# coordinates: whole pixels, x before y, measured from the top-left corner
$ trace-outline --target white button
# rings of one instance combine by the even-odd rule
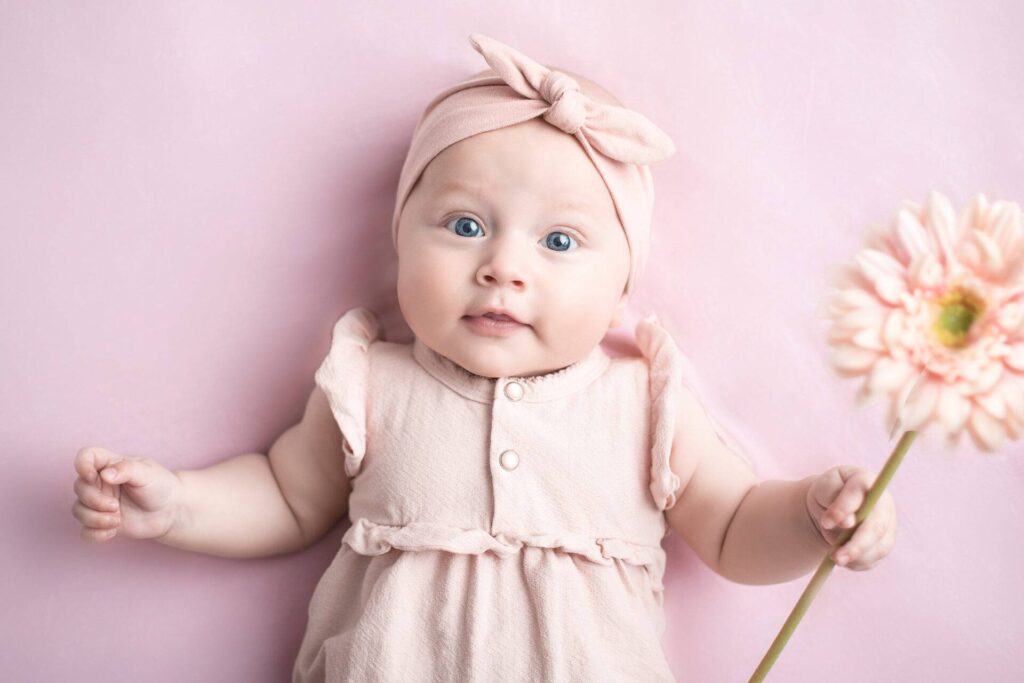
[[[518,466],[519,460],[518,454],[513,450],[507,450],[501,454],[499,459],[502,466],[507,470],[513,470]]]
[[[505,394],[510,401],[519,401],[524,395],[524,389],[521,383],[514,381],[510,381],[505,385],[504,390]]]

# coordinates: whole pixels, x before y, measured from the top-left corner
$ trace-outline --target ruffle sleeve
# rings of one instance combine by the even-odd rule
[[[680,478],[670,469],[670,459],[678,410],[678,398],[684,370],[684,358],[671,336],[661,325],[656,315],[652,313],[644,318],[637,324],[635,334],[638,347],[648,361],[651,410],[652,451],[651,456],[650,492],[659,509],[667,510],[676,503],[676,492],[680,484]]]
[[[366,308],[356,307],[343,314],[333,326],[331,346],[327,355],[315,373],[315,382],[326,394],[332,412],[342,433],[345,456],[345,469],[348,476],[353,477],[358,473],[366,450],[366,399],[369,375],[369,345],[379,338],[379,326],[375,315]]]

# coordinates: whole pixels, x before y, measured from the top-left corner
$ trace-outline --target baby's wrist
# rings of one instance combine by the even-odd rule
[[[166,530],[152,539],[161,542],[167,542],[173,546],[173,536],[179,534],[184,525],[184,520],[187,514],[186,494],[187,488],[183,471],[171,471],[177,483],[173,489],[167,511],[168,524]]]
[[[810,475],[803,480],[804,490],[804,505],[807,517],[813,536],[823,548],[831,548],[833,544],[828,538],[824,529],[823,530],[815,517],[813,510],[814,506],[811,496],[811,488],[818,475]]]

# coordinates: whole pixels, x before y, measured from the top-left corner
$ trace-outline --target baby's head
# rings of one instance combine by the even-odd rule
[[[537,375],[559,369],[584,358],[619,321],[645,253],[650,184],[646,166],[593,156],[602,144],[613,154],[643,154],[614,138],[628,136],[628,129],[609,127],[610,133],[597,129],[590,139],[566,133],[581,126],[558,118],[573,115],[581,122],[584,111],[567,112],[540,98],[521,97],[524,91],[545,95],[547,69],[514,52],[518,65],[535,86],[511,83],[507,64],[469,78],[472,98],[446,112],[427,134],[433,142],[413,141],[400,184],[393,227],[398,258],[398,301],[407,324],[421,342],[473,373],[488,377]],[[487,309],[503,309],[522,324],[500,336],[481,331],[467,319]],[[570,76],[590,102],[621,106],[617,99],[594,82],[556,67],[549,73]],[[426,117],[460,88],[456,86],[438,96],[427,108]],[[479,120],[482,105],[495,96],[501,102]],[[508,49],[492,40],[483,44]],[[423,119],[416,133],[423,136]],[[485,53],[493,67],[493,53]]]

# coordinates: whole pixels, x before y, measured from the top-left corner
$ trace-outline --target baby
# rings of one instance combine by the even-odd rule
[[[420,119],[400,178],[392,228],[398,259],[397,301],[414,338],[410,345],[384,341],[372,311],[353,307],[335,323],[330,350],[319,368],[302,420],[275,440],[268,454],[243,454],[201,470],[170,471],[154,460],[87,446],[77,453],[74,515],[86,540],[105,541],[118,534],[225,557],[258,557],[292,552],[316,543],[347,514],[352,522],[310,601],[308,625],[293,669],[293,682],[350,680],[673,681],[663,649],[664,536],[674,529],[717,574],[735,582],[764,585],[797,579],[815,568],[827,552],[848,569],[869,569],[892,550],[895,528],[894,504],[887,492],[842,549],[831,546],[853,519],[876,475],[859,467],[841,466],[802,479],[758,481],[742,455],[727,445],[683,376],[681,352],[653,314],[636,325],[637,357],[609,357],[600,342],[619,321],[646,259],[653,194],[648,164],[673,154],[672,141],[654,125],[586,78],[544,66],[500,42],[475,33],[470,40],[492,68],[438,94]]]

